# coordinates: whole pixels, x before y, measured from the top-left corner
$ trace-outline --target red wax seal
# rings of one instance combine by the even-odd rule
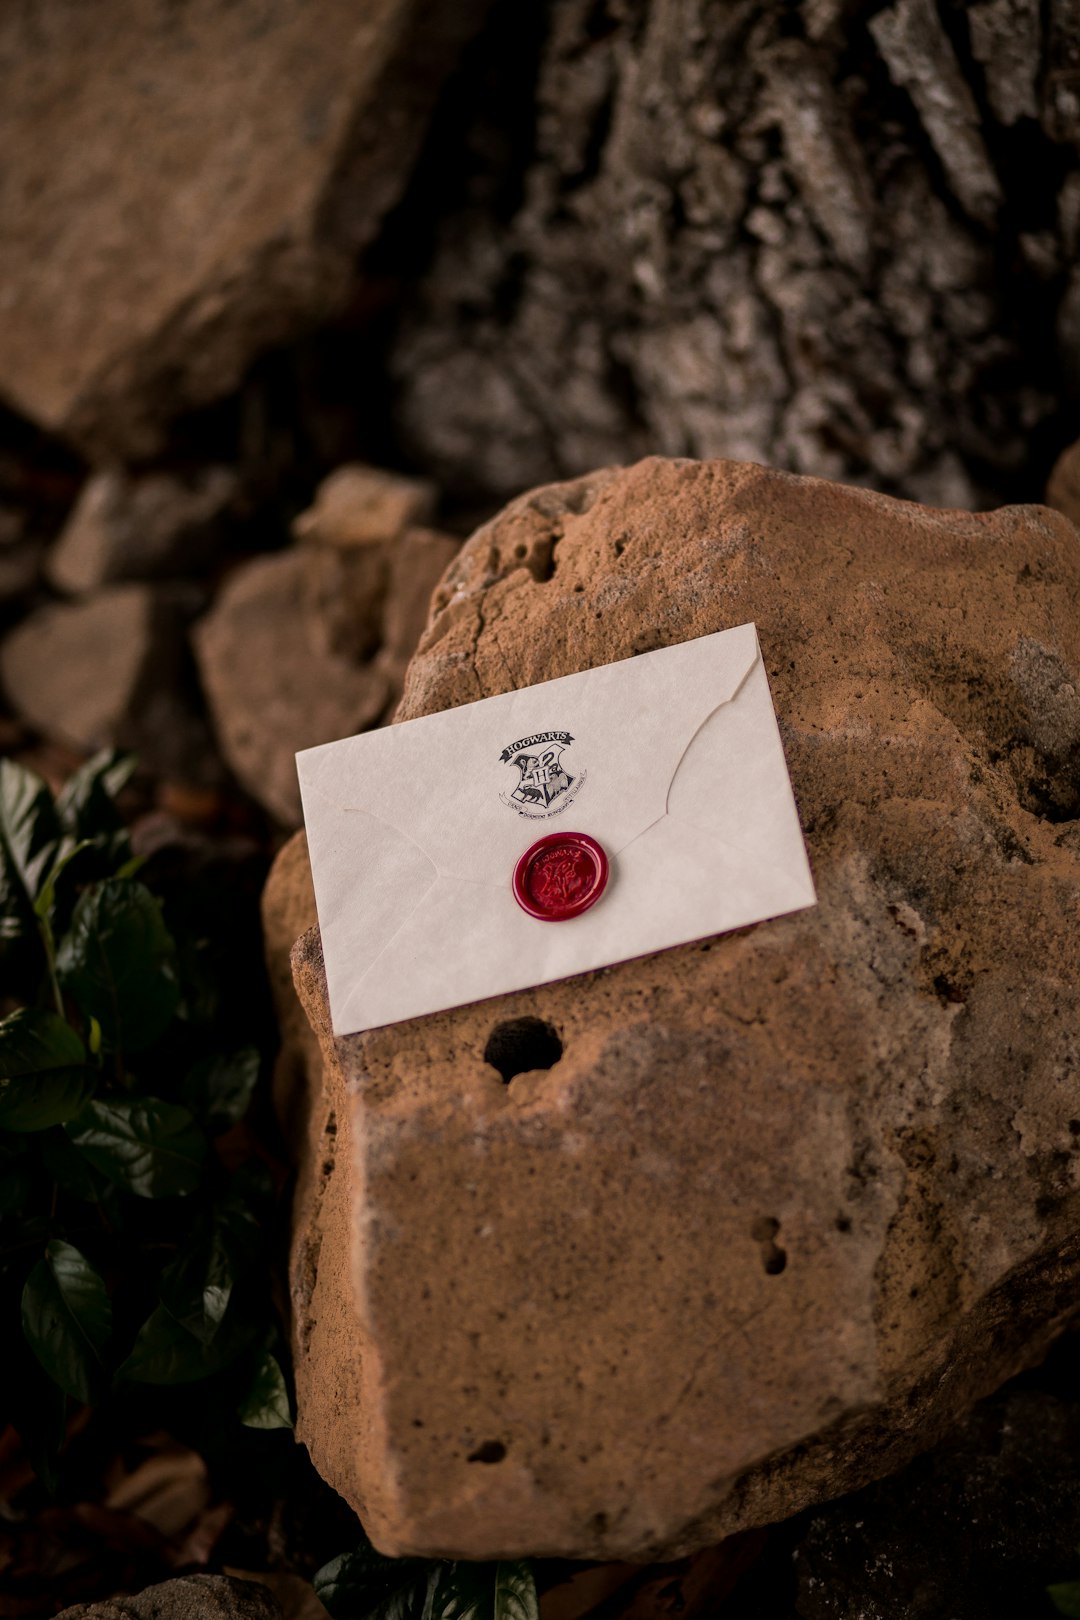
[[[575,832],[552,833],[534,843],[520,858],[514,871],[513,888],[518,904],[532,917],[542,920],[566,920],[587,911],[601,897],[607,884],[609,865],[605,851],[597,841],[588,835]]]

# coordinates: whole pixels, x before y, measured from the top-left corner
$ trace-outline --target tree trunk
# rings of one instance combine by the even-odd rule
[[[1073,0],[895,0],[885,7],[856,0],[557,0],[525,19],[520,0],[503,0],[435,132],[398,229],[440,200],[438,239],[419,289],[409,295],[391,350],[399,421],[415,456],[456,492],[498,498],[528,485],[648,453],[751,458],[952,506],[1038,497],[1054,453],[1075,431],[1061,402],[1080,375],[1080,271],[1072,270],[1080,228],[1080,9]]]

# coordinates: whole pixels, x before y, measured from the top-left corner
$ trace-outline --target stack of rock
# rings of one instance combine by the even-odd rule
[[[9,633],[0,649],[0,674],[10,706],[34,730],[79,752],[111,744],[135,750],[164,775],[205,782],[220,775],[205,721],[200,715],[187,648],[187,627],[205,601],[205,588],[196,581],[214,558],[240,497],[237,474],[224,467],[209,466],[187,476],[163,472],[135,475],[113,467],[90,475],[60,535],[44,558],[44,576],[61,598],[38,605]]]
[[[342,466],[318,489],[313,507],[296,521],[296,545],[234,564],[211,601],[214,577],[225,569],[227,541],[244,513],[244,491],[236,471],[210,465],[188,474],[103,469],[90,475],[58,538],[47,551],[15,530],[0,551],[0,563],[24,595],[42,575],[53,591],[9,631],[0,647],[0,676],[10,707],[32,731],[78,752],[110,745],[133,749],[155,774],[187,784],[218,785],[226,762],[242,784],[279,822],[296,826],[301,816],[292,755],[297,750],[382,722],[398,701],[406,662],[424,626],[431,592],[458,543],[426,526],[436,505],[433,486],[362,466]]]
[[[432,590],[457,549],[456,541],[425,526],[436,501],[431,485],[358,466],[345,466],[322,483],[313,506],[295,521],[296,546],[247,563],[233,574],[195,633],[196,654],[223,754],[243,785],[282,822],[296,826],[301,816],[294,760],[295,751],[366,729],[389,717],[399,697],[405,666],[425,624]]]

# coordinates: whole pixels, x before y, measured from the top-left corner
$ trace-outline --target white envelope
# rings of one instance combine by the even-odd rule
[[[747,625],[302,752],[297,757],[334,1031],[353,1033],[558,979],[809,907],[816,898],[754,625]],[[603,846],[611,862],[607,889],[592,908],[564,922],[533,918],[518,905],[511,886],[515,864],[536,839],[565,830],[588,834]]]

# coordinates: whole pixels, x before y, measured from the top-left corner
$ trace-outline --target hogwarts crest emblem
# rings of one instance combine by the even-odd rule
[[[560,813],[573,800],[585,780],[585,771],[572,775],[562,757],[574,740],[570,733],[563,731],[547,731],[520,739],[501,751],[500,759],[516,773],[517,779],[513,789],[500,795],[503,801],[520,814],[531,819],[540,819]]]

